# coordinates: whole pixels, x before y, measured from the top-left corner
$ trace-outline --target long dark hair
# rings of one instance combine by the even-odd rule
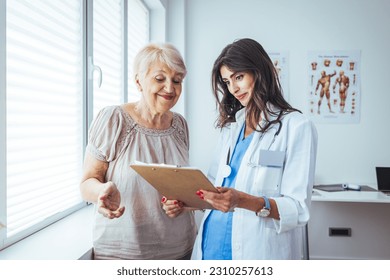
[[[284,99],[277,72],[269,56],[260,44],[256,40],[246,38],[235,41],[224,48],[214,64],[212,72],[212,87],[219,111],[219,115],[216,122],[216,126],[221,128],[234,121],[236,112],[243,108],[241,104],[229,91],[227,86],[223,81],[220,72],[221,67],[226,66],[231,72],[246,72],[254,75],[255,82],[251,100],[247,103],[247,117],[250,121],[249,126],[253,129],[259,131],[265,131],[274,123],[278,122],[283,115],[293,111],[300,111],[294,108]],[[263,128],[258,126],[261,116],[261,111],[264,111],[266,124]],[[269,116],[277,116],[276,120],[270,121]]]

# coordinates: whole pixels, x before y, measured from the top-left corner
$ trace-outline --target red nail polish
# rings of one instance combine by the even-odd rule
[[[174,204],[177,205],[178,203],[178,201],[174,201]]]
[[[166,202],[167,198],[166,197],[162,197],[161,203],[162,201],[162,203]]]

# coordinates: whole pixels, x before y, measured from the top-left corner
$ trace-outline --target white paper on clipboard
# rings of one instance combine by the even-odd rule
[[[199,198],[196,192],[201,189],[210,191],[219,192],[208,179],[201,170],[191,167],[180,167],[169,165],[152,164],[136,163],[129,166],[134,170],[163,195],[169,199],[182,201],[186,207],[191,207],[199,209],[214,209],[211,205],[205,201]]]

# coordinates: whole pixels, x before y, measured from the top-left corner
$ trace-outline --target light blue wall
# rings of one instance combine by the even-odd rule
[[[168,0],[168,40],[181,45],[185,43],[185,57],[189,72],[186,79],[185,92],[185,114],[189,124],[191,136],[191,164],[207,171],[219,132],[213,128],[216,115],[214,100],[211,93],[210,74],[214,60],[225,45],[238,38],[251,37],[262,43],[266,50],[288,51],[290,60],[290,93],[289,100],[292,105],[306,112],[306,59],[308,50],[361,50],[361,115],[359,124],[317,124],[319,139],[316,183],[328,183],[351,182],[376,186],[375,165],[390,166],[390,92],[388,76],[390,61],[390,0],[330,0],[326,1],[312,0],[241,0]],[[185,31],[183,36],[176,36],[183,33],[183,26]]]

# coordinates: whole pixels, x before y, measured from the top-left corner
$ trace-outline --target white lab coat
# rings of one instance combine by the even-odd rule
[[[283,117],[281,131],[269,149],[269,151],[285,151],[284,167],[272,167],[262,166],[258,164],[261,149],[268,150],[279,125],[275,125],[271,128],[261,137],[262,133],[256,132],[243,158],[236,180],[235,189],[260,197],[264,195],[275,200],[280,214],[280,220],[275,220],[271,218],[263,218],[256,216],[254,212],[244,209],[236,208],[233,215],[232,236],[232,259],[300,259],[302,255],[303,227],[308,222],[310,215],[311,194],[314,180],[317,146],[317,131],[311,121],[298,112],[292,112]],[[233,151],[236,142],[245,119],[245,108],[236,113],[236,122],[222,129],[216,154],[215,160],[211,166],[208,176],[216,186],[221,186],[223,179],[222,167],[226,164],[227,155],[229,150]],[[205,212],[193,250],[192,259],[202,259],[202,240],[203,224],[210,212],[209,210]]]

